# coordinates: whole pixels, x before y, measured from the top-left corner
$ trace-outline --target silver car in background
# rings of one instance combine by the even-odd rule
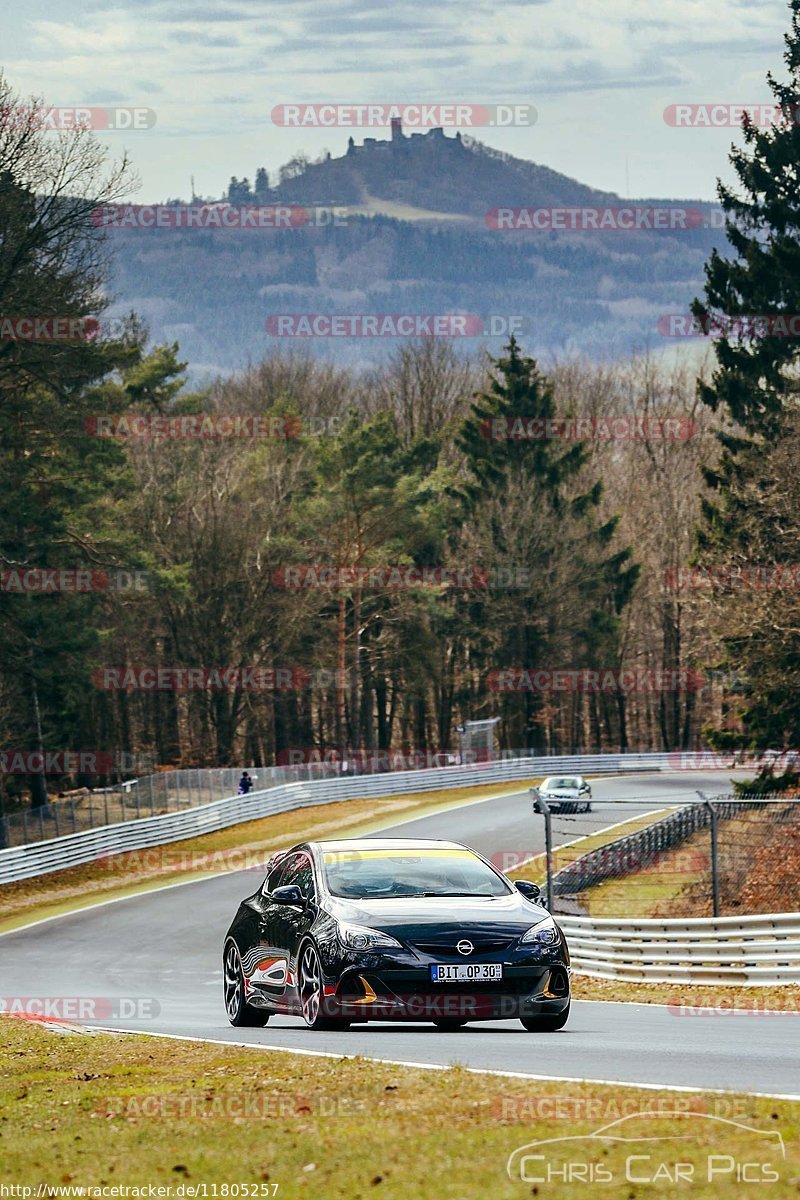
[[[573,775],[547,777],[538,789],[538,793],[547,803],[551,811],[574,812],[592,812],[591,802],[592,795],[590,786],[582,776]]]

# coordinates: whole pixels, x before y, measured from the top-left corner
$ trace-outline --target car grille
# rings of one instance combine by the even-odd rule
[[[459,959],[466,959],[482,953],[494,953],[502,951],[511,946],[517,939],[513,936],[496,937],[492,938],[467,935],[461,935],[457,937],[442,938],[436,941],[418,941],[413,943],[414,948],[431,955],[452,955]],[[456,949],[456,943],[463,938],[470,941],[474,947],[473,955],[461,955]]]

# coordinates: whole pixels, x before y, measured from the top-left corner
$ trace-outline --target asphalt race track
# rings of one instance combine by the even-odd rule
[[[309,1032],[299,1019],[273,1018],[265,1029],[232,1029],[223,1008],[220,959],[223,937],[239,901],[261,883],[263,871],[225,874],[140,895],[39,924],[0,937],[0,995],[4,997],[97,998],[97,1026],[250,1043],[271,1047],[351,1054],[423,1064],[452,1064],[534,1075],[748,1091],[797,1097],[800,1092],[800,1015],[677,1015],[669,1007],[598,1002],[575,1002],[567,1028],[556,1034],[530,1034],[516,1021],[476,1024],[454,1033],[441,1033],[430,1025],[372,1024],[332,1033]],[[473,846],[489,857],[508,851],[534,853],[542,849],[543,821],[531,812],[529,794],[522,793],[451,808],[392,827],[401,835],[452,838]],[[595,780],[592,817],[553,817],[554,841],[559,845],[583,834],[694,795],[698,787],[712,794],[728,791],[730,775],[684,772]]]

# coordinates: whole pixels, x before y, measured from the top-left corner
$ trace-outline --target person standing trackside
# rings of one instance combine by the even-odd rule
[[[246,770],[243,772],[238,785],[238,795],[245,795],[252,791],[253,787],[253,781]]]

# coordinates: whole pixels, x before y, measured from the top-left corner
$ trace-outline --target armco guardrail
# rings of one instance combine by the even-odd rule
[[[573,969],[578,973],[606,979],[656,983],[690,983],[770,985],[800,982],[800,912],[721,918],[623,920],[561,916],[557,918],[567,937]]]
[[[37,841],[46,841],[89,829],[193,808],[233,796],[244,764],[227,768],[189,768],[169,770],[53,799],[44,805],[23,808],[0,815],[0,850]],[[605,752],[541,756],[525,749],[501,752],[492,765],[497,766],[519,760],[533,760],[542,773],[561,770],[617,770],[726,768],[744,764],[734,761],[734,753],[688,752],[620,754]],[[418,771],[414,764],[397,765],[410,757],[402,752],[380,751],[343,763],[325,757],[303,764],[246,768],[262,790],[284,784],[363,775]],[[432,756],[441,760],[428,765],[440,770],[452,765],[489,767],[473,757],[455,764],[452,753],[442,752]],[[755,771],[762,763],[754,757],[745,764]]]
[[[687,755],[649,754],[539,757],[508,759],[486,763],[286,784],[241,796],[233,796],[182,811],[118,822],[39,842],[0,850],[0,884],[60,870],[114,854],[182,840],[257,818],[302,807],[358,798],[366,798],[529,779],[556,772],[617,773],[667,769],[676,765],[676,759],[687,760]]]

